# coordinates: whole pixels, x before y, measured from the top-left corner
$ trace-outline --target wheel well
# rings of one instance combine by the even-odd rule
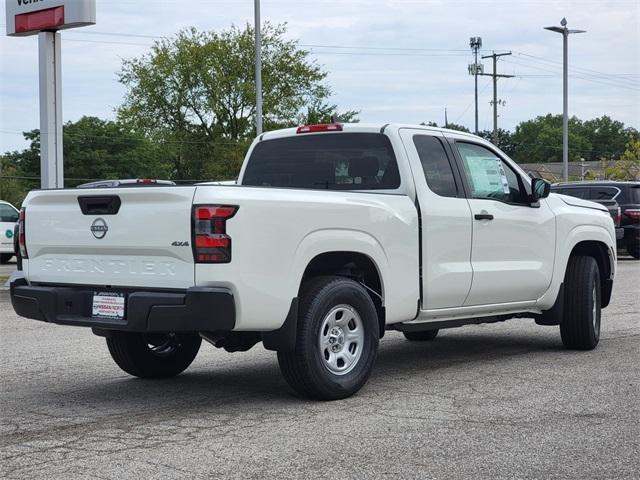
[[[575,245],[570,256],[580,255],[593,257],[596,261],[599,267],[601,286],[601,304],[602,308],[606,307],[609,303],[612,291],[611,268],[611,264],[609,258],[609,250],[607,245],[601,242],[595,241],[583,241]]]
[[[385,310],[383,304],[383,293],[381,277],[374,261],[368,256],[362,253],[347,251],[342,251],[338,252],[327,252],[314,257],[305,269],[300,286],[308,279],[314,277],[328,275],[335,275],[349,277],[364,285],[374,304],[378,314],[380,337],[384,336],[385,328]]]

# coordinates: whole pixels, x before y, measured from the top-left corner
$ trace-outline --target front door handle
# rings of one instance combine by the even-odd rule
[[[473,215],[475,216],[473,217],[477,220],[493,220],[494,218],[494,216],[485,212],[483,213]]]

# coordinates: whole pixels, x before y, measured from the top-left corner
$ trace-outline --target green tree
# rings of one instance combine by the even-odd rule
[[[201,32],[193,28],[182,30],[174,38],[157,41],[149,53],[141,57],[124,61],[119,76],[120,81],[127,89],[125,100],[118,113],[120,119],[144,131],[160,142],[171,157],[176,178],[199,178],[205,173],[226,176],[237,174],[240,163],[237,148],[244,149],[255,132],[254,31],[248,24],[242,29],[235,27],[219,32]],[[263,110],[265,130],[296,125],[299,118],[325,116],[326,112],[334,109],[327,102],[331,92],[324,82],[327,74],[320,66],[310,59],[309,51],[299,48],[297,41],[285,39],[286,25],[273,26],[267,23],[263,28]],[[349,117],[355,112],[347,112]]]
[[[511,157],[514,153],[514,147],[513,142],[512,133],[506,130],[499,128],[497,133],[498,135],[497,146],[504,152]],[[490,142],[494,142],[493,134],[493,130],[484,130],[479,132],[479,136],[485,139]]]
[[[583,122],[582,127],[582,135],[588,140],[592,147],[591,152],[585,152],[582,156],[585,160],[596,161],[603,157],[610,159],[615,159],[621,156],[630,140],[640,138],[637,130],[630,127],[625,127],[624,123],[619,121],[613,120],[605,114],[604,116]]]
[[[625,150],[618,160],[613,166],[605,168],[605,175],[607,179],[620,180],[640,180],[640,139],[632,138],[628,143]]]
[[[548,114],[521,123],[517,125],[511,139],[513,146],[513,159],[520,163],[537,163],[562,162],[562,116]],[[583,122],[575,117],[570,117],[569,122],[569,161],[577,161],[592,151],[592,145],[584,135]]]
[[[160,146],[153,143],[142,134],[117,122],[103,120],[93,117],[84,117],[76,122],[67,122],[63,129],[63,146],[65,186],[75,186],[88,180],[147,177],[168,178],[171,173],[170,166]],[[7,152],[2,158],[2,195],[11,186],[21,193],[11,193],[19,197],[31,189],[40,187],[40,142],[38,129],[23,133],[25,138],[30,141],[30,147],[21,151]]]

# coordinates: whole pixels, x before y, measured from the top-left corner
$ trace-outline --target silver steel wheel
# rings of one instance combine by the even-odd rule
[[[161,357],[165,357],[173,355],[179,347],[179,342],[174,332],[167,334],[149,334],[145,336],[145,341],[150,351],[155,355]]]
[[[364,346],[364,327],[361,318],[355,309],[348,305],[342,304],[333,308],[324,318],[321,325],[318,342],[321,358],[326,368],[332,373],[338,375],[344,375],[350,372],[357,364],[361,356]]]

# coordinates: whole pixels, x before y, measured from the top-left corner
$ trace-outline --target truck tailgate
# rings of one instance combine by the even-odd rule
[[[29,195],[25,223],[28,258],[24,268],[31,283],[40,283],[157,288],[186,288],[194,285],[194,264],[191,243],[191,210],[195,187],[170,187],[36,191]]]

